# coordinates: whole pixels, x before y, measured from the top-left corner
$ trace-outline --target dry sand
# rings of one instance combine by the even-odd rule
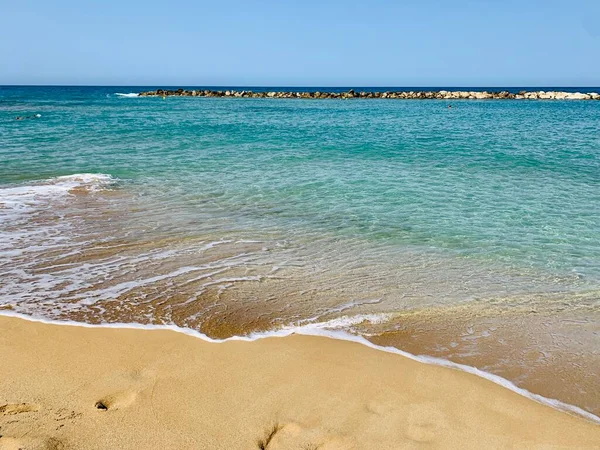
[[[429,365],[354,343],[320,337],[294,336],[247,342],[210,343],[174,331],[94,328],[42,324],[0,316],[0,449],[313,449],[411,449],[424,448],[459,449],[600,448],[600,426],[533,401],[482,378],[456,370]],[[107,410],[96,408],[99,401]]]

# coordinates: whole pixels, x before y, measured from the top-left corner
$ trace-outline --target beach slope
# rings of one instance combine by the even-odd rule
[[[0,316],[0,449],[289,449],[293,450],[459,448],[579,449],[600,447],[600,426],[542,405],[482,378],[456,370],[425,364],[351,342],[308,336],[263,339],[255,342],[232,341],[216,344],[169,330],[115,329],[52,325]]]

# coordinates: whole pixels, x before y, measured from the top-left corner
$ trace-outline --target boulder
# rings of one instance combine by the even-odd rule
[[[577,92],[575,93],[568,93],[565,99],[574,100],[582,100],[591,99],[590,95]]]

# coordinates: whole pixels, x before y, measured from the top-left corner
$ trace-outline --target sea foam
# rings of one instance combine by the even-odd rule
[[[21,212],[27,211],[38,205],[41,201],[63,196],[68,194],[75,189],[83,189],[87,191],[95,191],[103,189],[115,183],[117,180],[110,175],[106,174],[81,173],[66,176],[62,176],[49,179],[33,184],[11,187],[0,188],[0,205],[3,207],[4,211]],[[0,214],[0,222],[2,222],[2,217],[8,214]]]

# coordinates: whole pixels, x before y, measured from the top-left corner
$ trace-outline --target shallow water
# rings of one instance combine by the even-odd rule
[[[351,331],[380,344],[467,364],[507,378],[525,389],[600,413],[600,109],[600,101],[455,101],[450,111],[442,101],[378,100],[297,100],[178,98],[159,99],[116,96],[115,92],[135,92],[135,88],[1,88],[0,93],[0,309],[49,318],[92,322],[126,322],[179,325],[219,338],[321,322],[326,329]],[[42,117],[17,122],[14,117],[36,114]]]

